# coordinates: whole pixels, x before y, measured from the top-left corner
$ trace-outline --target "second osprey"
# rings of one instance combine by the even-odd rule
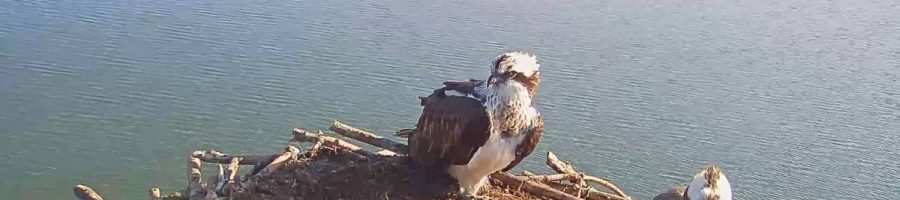
[[[457,180],[460,186],[460,195],[465,198],[477,197],[478,192],[487,182],[487,177],[492,173],[511,169],[532,152],[539,143],[543,129],[543,119],[532,103],[539,83],[540,67],[534,55],[524,52],[511,52],[499,55],[493,63],[490,75],[486,81],[472,80],[468,82],[444,82],[445,86],[422,100],[423,110],[415,130],[409,138],[410,157],[422,167],[436,168],[444,171]],[[450,90],[463,94],[461,96],[449,96],[444,93]]]

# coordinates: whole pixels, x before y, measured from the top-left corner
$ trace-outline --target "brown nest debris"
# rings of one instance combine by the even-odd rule
[[[149,193],[150,199],[188,199],[192,200],[241,199],[430,199],[457,199],[458,186],[454,180],[443,172],[419,168],[405,155],[409,148],[404,144],[336,121],[330,126],[330,130],[346,138],[380,148],[375,153],[335,136],[329,136],[320,131],[312,132],[301,129],[294,129],[291,141],[298,142],[297,146],[288,146],[281,153],[272,155],[231,155],[213,150],[191,152],[187,160],[188,187],[184,191],[162,196],[158,188],[150,188]],[[493,199],[504,199],[627,200],[631,198],[608,180],[575,171],[571,164],[558,158],[554,153],[548,151],[546,164],[557,173],[541,175],[525,172],[520,175],[499,172],[491,175],[491,186],[483,190],[484,196]],[[82,199],[103,199],[86,185],[75,188],[76,196]],[[205,164],[216,164],[218,170],[210,174],[204,185],[201,166]],[[240,165],[254,165],[253,170],[242,178],[238,173]],[[299,143],[310,144],[308,148],[301,150]]]

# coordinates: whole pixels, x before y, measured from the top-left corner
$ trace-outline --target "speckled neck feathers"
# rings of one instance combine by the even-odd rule
[[[536,109],[532,105],[532,97],[526,87],[519,82],[511,81],[509,82],[493,85],[485,84],[475,89],[483,96],[484,104],[491,116],[491,119],[496,126],[492,127],[492,133],[501,135],[505,137],[514,136],[518,134],[523,130],[532,127],[538,116]]]

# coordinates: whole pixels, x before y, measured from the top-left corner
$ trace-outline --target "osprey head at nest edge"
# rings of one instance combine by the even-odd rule
[[[443,87],[422,100],[423,110],[414,132],[409,136],[410,156],[420,167],[433,168],[442,170],[458,181],[460,188],[460,196],[464,198],[478,198],[478,192],[487,182],[487,177],[492,173],[511,169],[533,152],[540,140],[543,130],[543,119],[532,103],[539,83],[540,66],[533,54],[524,52],[509,52],[498,56],[493,62],[490,74],[486,81],[472,80],[465,82],[445,82]],[[461,96],[447,96],[446,91],[456,91]]]

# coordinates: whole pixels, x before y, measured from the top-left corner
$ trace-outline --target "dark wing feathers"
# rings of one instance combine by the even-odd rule
[[[474,94],[475,87],[479,84],[480,80],[470,79],[469,81],[459,82],[448,81],[442,83],[444,84],[446,89],[454,90],[460,93],[465,94]]]
[[[477,99],[457,96],[444,96],[443,91],[439,90],[428,97],[422,99],[423,110],[418,122],[416,130],[408,140],[410,147],[410,157],[421,166],[428,167],[437,167],[442,168],[452,164],[460,165],[467,164],[479,147],[483,146],[490,136],[490,120],[487,111]]]
[[[543,119],[540,115],[535,123],[534,128],[525,132],[525,137],[522,143],[517,146],[516,153],[516,158],[506,167],[501,171],[507,171],[513,168],[526,157],[531,154],[539,143],[542,135],[544,123]]]

